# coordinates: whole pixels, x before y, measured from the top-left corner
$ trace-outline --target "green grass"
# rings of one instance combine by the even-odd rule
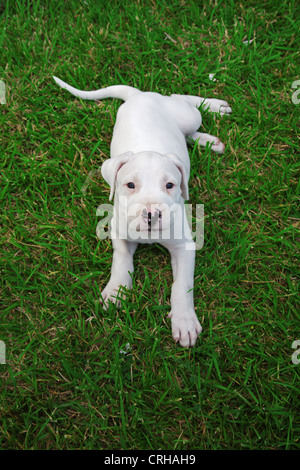
[[[299,365],[292,363],[292,341],[300,339],[296,246],[299,223],[297,208],[299,105],[292,104],[292,83],[299,78],[299,44],[300,10],[295,1],[193,1],[122,2],[86,1],[0,1],[0,79],[6,83],[6,105],[0,105],[1,201],[0,224],[1,302],[0,339],[6,343],[6,364],[0,364],[0,448],[6,449],[299,449]],[[203,131],[220,137],[227,147],[223,155],[212,154],[209,148],[191,148],[190,203],[205,205],[205,244],[197,253],[195,279],[195,305],[204,330],[195,348],[184,350],[173,342],[168,318],[171,272],[169,255],[160,246],[141,246],[135,257],[134,286],[120,310],[103,311],[97,300],[109,277],[112,253],[110,241],[96,239],[97,206],[108,202],[109,188],[102,178],[94,178],[85,195],[80,191],[88,174],[109,157],[109,145],[119,101],[84,102],[59,89],[51,78],[53,74],[83,90],[122,83],[165,94],[180,93],[227,99],[233,107],[233,115],[226,119],[203,113]],[[216,82],[208,80],[209,73],[215,73]],[[130,350],[122,353],[128,342]],[[242,41],[255,39],[250,45]]]

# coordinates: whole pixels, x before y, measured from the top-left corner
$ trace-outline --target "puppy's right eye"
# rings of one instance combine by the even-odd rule
[[[127,182],[127,187],[131,189],[134,189],[135,187],[134,183],[133,182],[129,182],[128,184]]]

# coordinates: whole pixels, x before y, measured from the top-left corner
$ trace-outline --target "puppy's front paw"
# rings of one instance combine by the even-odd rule
[[[102,291],[100,300],[102,304],[104,309],[107,310],[109,307],[109,302],[113,303],[119,308],[121,304],[120,300],[117,298],[119,294],[120,289],[120,285],[115,287],[113,286],[108,283],[103,291]]]
[[[184,347],[190,347],[194,346],[198,337],[202,330],[202,328],[194,311],[192,309],[184,314],[179,314],[171,310],[169,317],[172,323],[172,335],[175,341],[179,341],[179,344]]]

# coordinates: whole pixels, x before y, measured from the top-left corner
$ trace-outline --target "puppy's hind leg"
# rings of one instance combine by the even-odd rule
[[[225,145],[221,142],[219,138],[205,133],[194,132],[193,134],[186,137],[187,142],[192,144],[196,141],[198,145],[205,146],[207,142],[212,144],[211,149],[216,153],[223,154],[225,149]]]
[[[203,109],[213,113],[220,113],[221,116],[231,114],[232,110],[227,101],[211,98],[204,98],[196,96],[188,95],[171,95],[176,97],[180,97],[184,99],[197,108],[201,107],[202,105]]]

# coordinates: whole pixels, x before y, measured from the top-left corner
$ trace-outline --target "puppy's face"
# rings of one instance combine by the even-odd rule
[[[117,176],[117,185],[118,201],[121,217],[126,219],[127,227],[130,236],[134,233],[138,234],[138,238],[147,238],[150,236],[159,236],[160,233],[170,232],[173,228],[175,215],[182,195],[181,186],[182,175],[180,171],[169,157],[154,154],[146,157],[138,156],[131,159],[119,169]]]
[[[185,174],[177,157],[170,155],[162,155],[151,152],[142,153],[123,157],[117,157],[120,161],[116,159],[111,159],[105,162],[102,167],[102,173],[105,179],[110,182],[113,191],[112,185],[116,185],[115,207],[124,230],[125,226],[130,239],[146,239],[159,237],[164,234],[170,234],[173,228],[175,219],[183,205],[183,198],[187,192],[187,183]]]

